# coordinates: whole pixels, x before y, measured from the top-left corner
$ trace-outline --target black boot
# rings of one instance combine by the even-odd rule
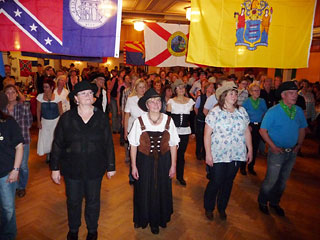
[[[86,240],[97,240],[98,233],[97,232],[93,232],[93,233],[88,232],[88,234]]]
[[[71,232],[69,231],[67,235],[67,240],[78,240],[78,232]]]

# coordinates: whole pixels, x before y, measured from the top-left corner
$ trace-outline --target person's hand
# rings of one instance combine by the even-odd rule
[[[213,167],[213,158],[211,153],[207,153],[206,156],[206,164],[210,166],[211,167]]]
[[[253,154],[252,151],[248,151],[247,155],[247,159],[246,159],[248,164],[252,162],[253,158]]]
[[[110,179],[112,179],[110,178],[116,174],[116,171],[109,171],[111,172],[107,172],[107,178]]]
[[[6,181],[8,183],[12,183],[17,181],[18,179],[19,171],[15,170],[12,170],[9,174],[9,175]]]
[[[52,171],[51,177],[54,183],[59,184],[60,184],[61,177],[60,170],[55,170],[57,171]]]
[[[276,146],[272,146],[274,147],[271,147],[271,151],[275,154],[279,154],[283,152],[284,151],[280,148]]]
[[[171,167],[169,171],[169,177],[172,178],[175,176],[176,172],[176,167],[172,166]]]
[[[139,175],[138,170],[136,167],[133,167],[131,172],[134,179],[137,180],[139,179]]]
[[[126,131],[124,131],[124,140],[127,141],[128,140],[127,136],[128,138],[128,132]]]
[[[38,121],[37,126],[39,129],[42,129],[42,125],[40,121],[39,123]]]

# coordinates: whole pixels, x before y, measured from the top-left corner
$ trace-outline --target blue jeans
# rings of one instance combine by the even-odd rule
[[[263,205],[267,205],[268,201],[272,205],[279,205],[280,200],[286,186],[286,183],[290,175],[296,159],[296,155],[293,151],[289,152],[284,152],[279,154],[275,154],[270,149],[268,153],[267,164],[267,172],[264,180],[262,184],[258,198],[258,202]]]
[[[0,213],[1,217],[0,224],[0,239],[3,240],[8,240],[15,239],[17,232],[16,222],[15,207],[15,195],[17,182],[11,183],[7,183],[6,180],[7,180],[9,175],[5,175],[7,176],[0,178]]]
[[[30,145],[28,144],[24,144],[23,147],[23,156],[21,166],[20,165],[19,177],[17,189],[25,189],[27,184],[29,175],[28,162],[30,147]]]

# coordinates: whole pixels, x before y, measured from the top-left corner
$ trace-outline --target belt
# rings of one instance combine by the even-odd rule
[[[281,148],[283,151],[288,153],[293,151],[294,148]]]

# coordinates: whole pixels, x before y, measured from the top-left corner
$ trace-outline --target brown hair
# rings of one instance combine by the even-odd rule
[[[219,98],[217,103],[216,106],[219,106],[221,110],[224,110],[225,100],[227,95],[230,91],[234,91],[237,92],[237,90],[233,89],[229,89],[231,90],[224,91],[220,96],[220,98]],[[237,109],[239,108],[239,104],[238,106],[237,101],[233,106]]]
[[[55,87],[55,83],[52,79],[51,77],[48,77],[44,79],[43,84],[48,84],[52,90],[52,93],[54,91]]]

